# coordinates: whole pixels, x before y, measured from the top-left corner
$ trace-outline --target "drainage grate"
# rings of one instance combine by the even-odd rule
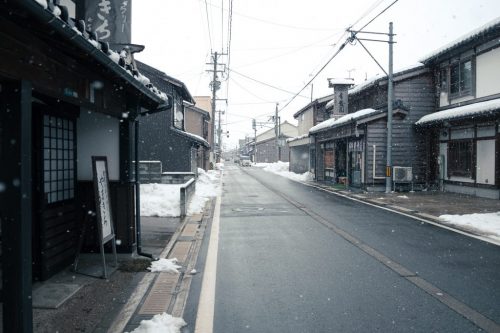
[[[179,279],[179,274],[164,273],[160,273],[149,293],[142,306],[138,313],[142,315],[147,314],[153,315],[162,313],[167,311],[170,304],[175,287]]]

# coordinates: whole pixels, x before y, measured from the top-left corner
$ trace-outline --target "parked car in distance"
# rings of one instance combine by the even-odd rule
[[[251,166],[251,164],[250,157],[248,156],[241,155],[240,158],[240,165],[243,166]]]

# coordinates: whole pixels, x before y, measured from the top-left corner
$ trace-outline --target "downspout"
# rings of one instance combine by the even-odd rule
[[[150,254],[142,251],[141,232],[141,227],[140,204],[140,185],[139,162],[139,115],[136,116],[135,123],[134,139],[135,151],[135,166],[134,164],[135,172],[135,206],[136,215],[135,213],[136,221],[136,225],[137,253],[138,255],[150,258],[154,260],[159,259]]]

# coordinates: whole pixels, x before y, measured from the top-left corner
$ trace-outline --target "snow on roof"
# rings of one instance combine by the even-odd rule
[[[328,79],[329,84],[332,85],[354,85],[354,79],[352,78],[331,78],[333,79]]]
[[[499,17],[475,29],[455,40],[447,44],[446,44],[423,57],[420,61],[424,63],[429,61],[433,58],[435,58],[454,48],[471,41],[476,38],[494,28],[500,27],[500,17]]]
[[[327,109],[333,108],[335,103],[335,99],[333,99],[329,101],[325,106],[326,110]]]
[[[364,90],[379,81],[387,78],[387,75],[378,74],[369,79],[355,86],[351,89],[348,90],[349,95],[353,95],[358,93]],[[409,66],[401,68],[397,70],[393,73],[393,77],[394,76],[400,75],[404,73],[424,66],[423,64],[419,62]]]
[[[89,30],[85,31],[84,30],[80,31],[78,27],[74,26],[64,25],[63,27],[71,28],[74,31],[82,38],[98,50],[102,51],[105,54],[115,63],[119,65],[122,69],[141,83],[163,101],[168,102],[168,95],[161,91],[151,84],[149,79],[137,71],[132,72],[127,66],[125,60],[128,51],[124,49],[119,53],[109,49],[109,46],[104,47],[98,39],[96,34]],[[56,17],[63,21],[62,13],[60,5],[54,3],[52,11],[50,9],[46,0],[33,0],[37,3],[45,10],[50,12]],[[73,21],[73,18],[66,18],[69,20]]]
[[[286,139],[286,142],[291,142],[300,140],[308,137],[310,135],[307,133],[305,134],[304,134],[300,136],[295,137]]]
[[[437,122],[457,119],[476,116],[500,111],[500,98],[487,101],[471,104],[433,113],[425,116],[420,119],[416,122],[416,125],[424,125]]]
[[[362,118],[371,114],[380,112],[381,111],[369,108],[367,109],[359,110],[359,111],[345,115],[337,119],[332,118],[322,122],[315,126],[310,129],[309,132],[311,134],[327,129],[339,126],[352,121]]]
[[[208,147],[209,145],[209,143],[203,138],[195,134],[189,132],[181,131],[179,132],[182,132],[187,136],[192,138],[202,143]]]

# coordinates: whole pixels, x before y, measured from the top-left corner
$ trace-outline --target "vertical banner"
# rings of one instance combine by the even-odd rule
[[[340,86],[342,85],[339,85],[335,87],[334,92],[334,113],[337,114],[347,114],[348,112],[348,86],[346,85]]]
[[[85,0],[85,18],[86,26],[96,33],[99,40],[107,42],[111,44],[120,43],[131,43],[131,0]]]

